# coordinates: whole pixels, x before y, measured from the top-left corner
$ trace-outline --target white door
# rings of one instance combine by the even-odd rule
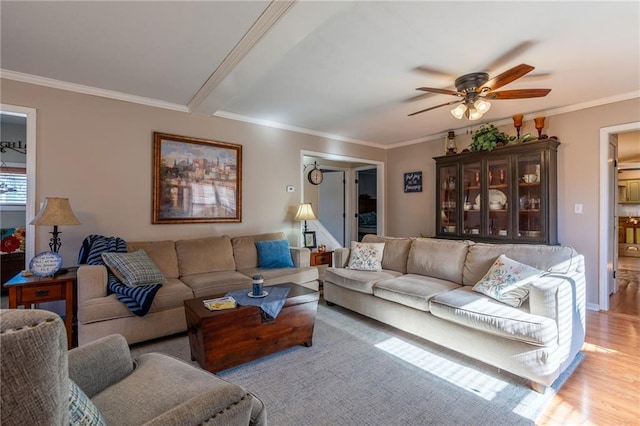
[[[322,224],[340,244],[344,247],[345,239],[345,172],[334,170],[323,170],[324,178],[318,189],[318,219]]]

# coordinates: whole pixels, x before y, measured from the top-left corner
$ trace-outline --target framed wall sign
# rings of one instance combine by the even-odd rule
[[[316,238],[316,232],[314,231],[305,231],[304,233],[303,231],[304,239],[304,247],[312,249],[317,247]]]
[[[57,252],[47,251],[38,254],[31,259],[29,266],[29,270],[37,277],[44,277],[53,276],[61,269],[63,261],[62,257]]]
[[[422,192],[422,171],[416,171],[412,172],[404,173],[404,192],[407,193],[418,192]]]
[[[242,145],[209,140],[154,132],[153,201],[152,224],[225,222],[241,222],[242,214]]]

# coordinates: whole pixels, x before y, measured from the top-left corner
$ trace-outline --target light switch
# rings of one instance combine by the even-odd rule
[[[574,213],[577,214],[582,214],[583,212],[583,204],[575,204],[574,209]]]

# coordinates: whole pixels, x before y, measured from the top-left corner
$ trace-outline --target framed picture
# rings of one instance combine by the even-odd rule
[[[241,222],[242,214],[242,145],[154,132],[153,197],[152,223],[161,224],[228,222]]]
[[[416,171],[412,172],[404,173],[404,192],[407,193],[418,192],[422,192],[422,171]]]
[[[307,248],[313,249],[317,246],[316,241],[316,232],[314,231],[305,231],[304,233],[303,231],[304,239],[304,247]]]

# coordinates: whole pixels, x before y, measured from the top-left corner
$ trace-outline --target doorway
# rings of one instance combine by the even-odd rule
[[[377,229],[380,233],[384,232],[384,163],[377,161],[348,157],[340,155],[305,151],[301,151],[301,195],[300,202],[311,203],[315,214],[321,220],[309,222],[309,227],[317,233],[317,243],[326,245],[328,250],[349,246],[351,241],[358,241],[358,190],[356,182],[357,171],[368,169],[375,170],[376,189],[375,193]],[[314,185],[308,182],[307,175],[310,167],[315,164],[323,171],[324,179],[320,185]],[[333,225],[326,226],[325,222],[336,222],[335,233],[337,237],[327,230]],[[330,185],[335,179],[336,183],[334,190],[330,190]],[[334,205],[329,206],[325,205],[325,200]],[[325,219],[330,213],[333,219]]]
[[[20,264],[15,267],[21,266],[20,270],[27,268],[35,253],[35,226],[28,224],[35,217],[36,195],[36,109],[6,104],[0,104],[0,113],[2,129],[2,145],[5,146],[1,161],[7,165],[18,166],[12,169],[23,168],[26,173],[26,202],[20,207],[14,206],[10,208],[2,205],[3,222],[2,228],[23,228],[24,245],[17,249],[24,253],[24,257],[20,259]],[[18,142],[19,138],[25,138],[21,141],[26,148],[20,148],[20,144],[16,144],[12,142]],[[23,225],[22,227],[12,225]],[[19,128],[23,130],[15,130]],[[11,168],[7,167],[7,171]]]
[[[614,186],[611,192],[616,213],[614,219],[618,229],[613,238],[613,251],[617,265],[614,290],[609,298],[609,312],[640,316],[640,167],[640,131],[633,131],[614,135],[617,142],[617,169],[612,180]]]
[[[358,201],[357,205],[358,233],[358,241],[361,241],[365,234],[377,234],[377,168],[366,168],[357,170],[356,179]]]
[[[617,244],[622,230],[620,226],[621,214],[620,204],[615,201],[619,196],[617,165],[612,161],[611,144],[618,145],[619,140],[636,132],[640,131],[640,122],[623,124],[600,129],[600,188],[599,213],[601,220],[601,224],[599,232],[599,269],[598,280],[599,284],[598,309],[607,311],[611,310],[612,301],[617,304],[616,297],[625,297],[628,293],[626,286],[624,294],[621,288],[616,293],[616,286],[620,287],[622,280],[617,284],[618,272],[615,268],[618,258],[616,252],[618,248]],[[614,299],[609,299],[612,292]]]

